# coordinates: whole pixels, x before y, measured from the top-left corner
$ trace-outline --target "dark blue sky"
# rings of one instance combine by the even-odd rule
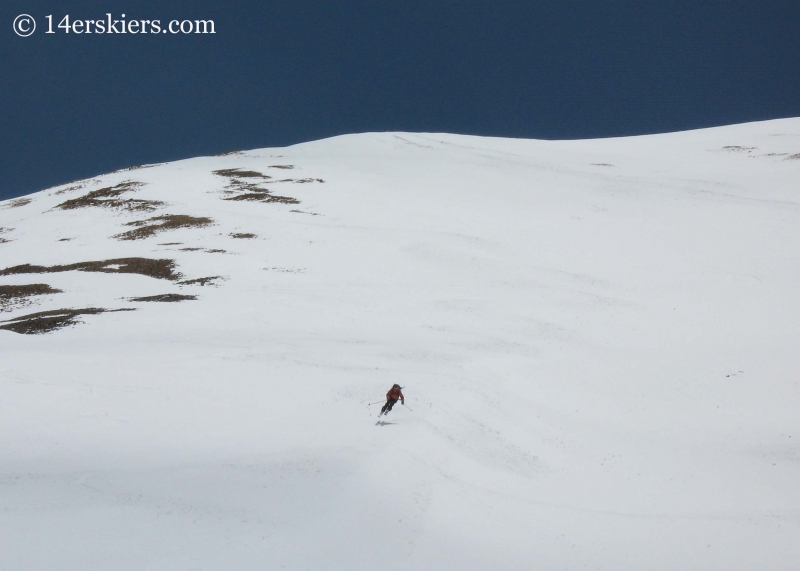
[[[0,200],[135,164],[166,161],[236,149],[285,145],[344,133],[387,130],[432,131],[529,138],[583,138],[661,132],[800,115],[800,2],[759,0],[715,2],[576,2],[552,0],[548,2],[344,1],[72,1],[3,0],[0,10]],[[68,13],[73,19],[103,19],[109,11],[118,20],[124,12],[129,20],[213,19],[216,35],[125,34],[45,34],[49,13],[56,24]],[[11,24],[21,12],[35,17],[38,30],[28,38],[17,37]]]

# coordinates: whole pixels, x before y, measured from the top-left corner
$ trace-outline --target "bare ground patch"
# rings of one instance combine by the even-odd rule
[[[58,186],[52,188],[65,187],[50,194],[51,196],[56,195],[62,195],[67,193],[72,192],[85,188],[87,185],[102,182],[98,179],[81,179],[83,180],[70,181]]]
[[[120,240],[133,240],[144,239],[165,231],[173,230],[181,228],[199,228],[209,226],[214,222],[211,218],[203,217],[194,217],[186,215],[163,215],[143,220],[130,222],[125,224],[125,226],[133,226],[135,229],[113,236]]]
[[[306,268],[296,268],[275,267],[261,268],[267,271],[272,271],[280,273],[304,273]]]
[[[294,165],[270,165],[269,169],[270,168],[274,168],[281,169],[290,170],[295,168]]]
[[[728,145],[721,148],[722,151],[731,152],[750,152],[757,149],[757,147],[748,147],[737,145]]]
[[[24,206],[30,204],[33,200],[30,198],[20,198],[12,200],[2,208],[6,209],[15,208]]]
[[[301,184],[317,182],[320,183],[324,183],[325,181],[319,178],[306,178],[298,179],[288,178],[286,179],[282,179],[270,181],[276,183],[290,183]]]
[[[147,164],[137,165],[112,171],[114,173],[128,172],[131,171],[152,168],[166,163],[154,163],[152,164]]]
[[[275,195],[267,188],[260,186],[261,184],[277,182],[298,182],[298,179],[284,179],[275,181],[269,176],[256,171],[246,171],[238,169],[223,169],[212,172],[217,175],[229,178],[229,183],[223,193],[227,195],[223,200],[234,201],[252,201],[268,203],[299,204],[300,201],[292,197]],[[295,168],[291,165],[278,165],[274,168]],[[260,179],[257,183],[242,179]],[[315,179],[302,179],[302,182],[310,182]]]
[[[82,315],[93,315],[107,312],[136,311],[132,308],[111,310],[99,308],[86,308],[82,309],[61,309],[35,313],[0,322],[0,329],[6,330],[21,334],[42,334],[58,330],[65,327],[74,325],[81,322],[78,317]]]
[[[254,193],[246,193],[228,197],[223,199],[227,201],[255,201],[267,203],[300,204],[300,201],[292,197],[276,195],[271,194],[269,191],[263,190],[265,191]]]
[[[793,154],[787,157],[785,160],[800,160],[800,153],[795,153],[797,154]]]
[[[178,302],[188,300],[196,300],[197,296],[192,295],[174,294],[163,294],[151,296],[130,298],[130,301],[137,302]]]
[[[62,290],[53,288],[47,284],[26,284],[22,285],[0,285],[0,311],[8,311],[30,304],[29,298],[35,296],[51,294],[62,293]]]
[[[231,233],[230,236],[237,239],[252,239],[257,238],[257,235],[253,233]]]
[[[315,216],[320,216],[320,214],[311,212],[303,211],[296,209],[295,210],[291,210],[290,212],[295,213],[305,214]]]
[[[27,264],[11,267],[0,271],[0,276],[6,275],[56,273],[70,271],[76,271],[110,273],[130,273],[143,275],[157,279],[178,280],[183,276],[175,271],[175,260],[165,259],[131,258],[122,258],[99,261],[82,262],[68,265],[40,266]]]
[[[126,181],[116,185],[95,190],[81,197],[68,200],[54,207],[64,210],[92,207],[112,208],[130,211],[153,211],[165,204],[163,201],[135,199],[125,199],[119,198],[121,194],[138,190],[144,183],[134,181]]]
[[[14,241],[0,237],[0,244],[8,243]]]
[[[272,177],[256,171],[246,170],[242,170],[238,168],[233,168],[231,169],[223,169],[212,171],[215,175],[231,178],[258,178],[264,180],[271,179]]]
[[[217,286],[216,281],[225,279],[221,276],[208,276],[210,277],[205,277],[187,280],[182,281],[178,282],[178,285],[195,285],[204,286],[208,285]]]

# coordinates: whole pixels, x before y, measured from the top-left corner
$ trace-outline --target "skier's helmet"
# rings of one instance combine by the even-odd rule
[[[401,388],[400,385],[395,383],[393,386],[393,388]]]

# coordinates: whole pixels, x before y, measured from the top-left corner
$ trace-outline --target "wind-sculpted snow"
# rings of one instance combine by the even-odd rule
[[[800,370],[796,356],[800,333],[800,119],[789,119],[681,133],[588,141],[532,141],[435,134],[388,133],[351,135],[284,148],[243,151],[128,169],[58,186],[0,206],[0,558],[2,569],[280,569],[483,570],[488,569],[711,570],[794,569],[800,559]],[[406,400],[378,421],[377,414],[392,383],[402,384]]]

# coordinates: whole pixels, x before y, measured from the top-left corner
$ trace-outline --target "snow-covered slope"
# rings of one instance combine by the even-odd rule
[[[619,139],[557,142],[401,133],[351,135],[289,147],[200,158],[112,173],[0,204],[0,560],[0,569],[138,570],[299,569],[465,570],[508,569],[797,569],[800,553],[800,164],[800,118],[689,132]],[[377,404],[394,382],[404,385],[407,401],[376,426]]]

